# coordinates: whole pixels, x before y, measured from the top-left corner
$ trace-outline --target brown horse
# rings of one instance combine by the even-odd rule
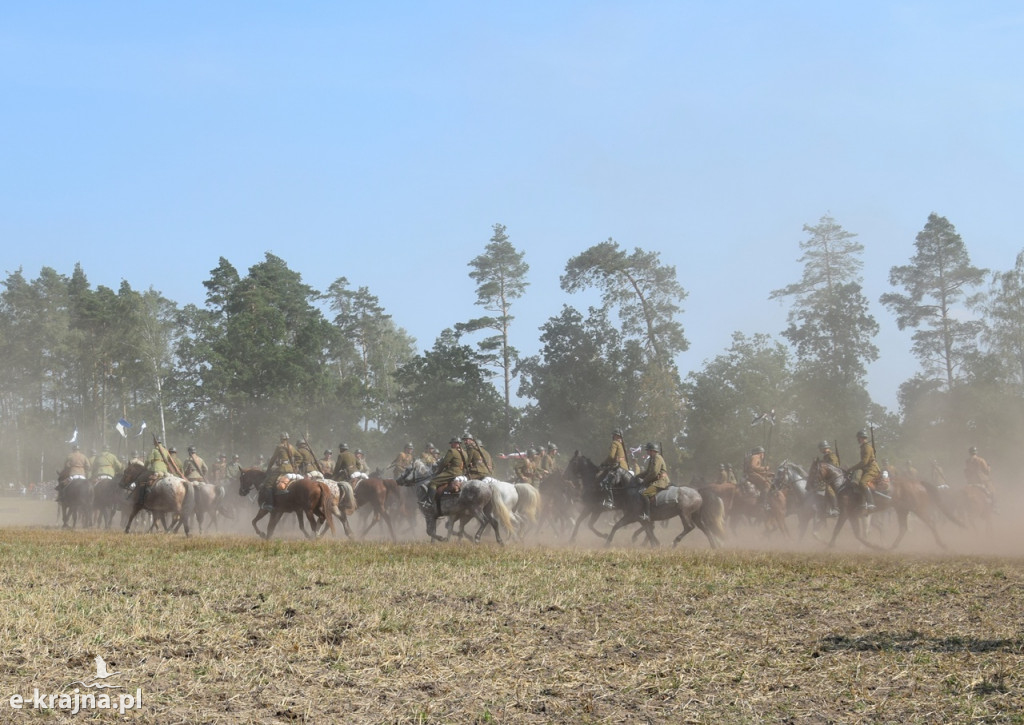
[[[899,526],[899,532],[889,548],[894,550],[906,535],[908,517],[911,512],[928,527],[940,548],[946,548],[937,531],[937,509],[952,521],[962,527],[963,523],[942,499],[935,486],[927,482],[897,477],[892,478],[890,491],[886,494],[876,492],[873,496],[877,512],[891,508],[896,514]],[[848,521],[855,536],[865,546],[876,549],[881,548],[866,539],[864,521],[869,512],[863,509],[864,498],[859,486],[846,479],[843,470],[817,459],[811,466],[807,482],[809,488],[816,488],[818,484],[824,482],[832,485],[836,493],[839,515],[828,547],[833,547],[843,525]]]
[[[367,534],[378,522],[383,521],[387,528],[392,541],[397,541],[389,510],[401,504],[400,490],[396,480],[382,478],[379,470],[368,476],[362,473],[357,473],[352,476],[351,485],[355,496],[356,510],[368,504],[372,512],[372,517],[358,537],[364,538]]]
[[[189,520],[194,513],[195,499],[193,485],[184,479],[165,473],[153,480],[153,474],[140,462],[129,463],[121,475],[120,486],[131,490],[132,507],[124,531],[128,533],[136,515],[143,509],[151,511],[155,518],[163,519],[163,515],[167,513],[178,516],[182,521],[186,537],[190,535]]]
[[[962,514],[966,524],[972,528],[987,533],[992,532],[992,504],[987,491],[977,484],[967,484],[957,492],[955,500],[957,508]]]
[[[282,516],[286,513],[293,512],[297,514],[300,528],[307,538],[316,538],[319,524],[326,520],[333,536],[335,531],[332,515],[337,505],[325,481],[308,478],[290,479],[281,476],[275,484],[273,496],[273,510],[269,512],[261,508],[251,523],[257,534],[262,538],[269,539]],[[262,468],[251,468],[243,471],[240,478],[239,495],[246,496],[250,490],[261,485],[266,475]],[[260,531],[256,523],[269,513],[270,517],[266,533]],[[307,534],[301,517],[304,513],[311,527],[311,531]]]
[[[81,476],[69,477],[66,469],[58,472],[58,483],[61,487],[57,499],[60,508],[62,520],[62,528],[75,528],[81,516],[82,525],[86,527],[90,526],[93,506],[93,494],[92,483],[86,478]]]

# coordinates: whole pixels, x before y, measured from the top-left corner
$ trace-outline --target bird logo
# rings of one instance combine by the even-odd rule
[[[120,672],[108,672],[106,663],[102,656],[98,655],[94,658],[96,669],[96,674],[92,677],[70,683],[67,687],[74,685],[80,685],[86,688],[107,689],[123,689],[124,686],[108,684],[101,681],[124,673]]]

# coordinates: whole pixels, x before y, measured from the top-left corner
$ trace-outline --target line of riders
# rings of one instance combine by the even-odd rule
[[[273,510],[273,492],[279,480],[318,474],[337,480],[349,480],[358,472],[370,474],[362,450],[350,451],[346,443],[340,443],[338,457],[332,461],[331,450],[325,450],[322,460],[317,458],[307,440],[303,438],[296,447],[287,433],[283,433],[266,467],[266,475],[257,497],[261,509]],[[481,480],[496,475],[492,456],[468,431],[461,438],[453,437],[445,454],[438,460],[439,450],[428,442],[418,458],[435,473],[417,488],[420,505],[440,509],[442,496],[459,492],[461,478]],[[621,429],[614,429],[609,454],[600,466],[598,477],[605,492],[605,508],[613,508],[612,489],[625,484],[640,487],[644,507],[640,519],[649,522],[651,503],[657,493],[670,485],[670,476],[659,444],[647,442],[645,470],[632,475]],[[178,459],[174,448],[167,448],[154,436],[154,446],[144,463],[152,473],[151,482],[170,473],[193,482],[238,480],[242,469],[237,453],[229,464],[222,453],[211,470],[191,445],[183,462]],[[861,490],[865,511],[874,511],[874,492],[885,495],[891,485],[888,465],[879,465],[867,432],[857,432],[860,460],[848,469],[842,469],[839,457],[827,440],[818,445],[821,460],[845,472]],[[76,444],[65,461],[58,486],[58,494],[73,479],[109,480],[119,476],[125,465],[108,448],[88,458]],[[516,480],[537,484],[557,468],[558,447],[551,443],[515,456],[513,470]],[[759,498],[766,508],[773,476],[763,447],[757,446],[744,458],[745,483]],[[995,510],[990,466],[971,445],[964,471],[966,482],[984,491],[991,508]],[[414,447],[410,441],[387,467],[396,478],[415,463]],[[738,484],[731,464],[720,464],[717,483]],[[825,483],[830,517],[837,514],[835,489],[840,481]],[[931,463],[934,482],[941,486],[947,482],[935,460]],[[914,480],[919,476],[909,460],[903,474]],[[139,493],[144,498],[146,486]]]

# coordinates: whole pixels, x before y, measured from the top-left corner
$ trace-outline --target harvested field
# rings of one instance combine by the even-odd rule
[[[204,723],[699,722],[1024,722],[1024,560],[1019,556],[938,555],[921,551],[898,555],[802,550],[707,549],[702,537],[677,550],[559,548],[549,545],[487,545],[284,540],[264,542],[247,533],[194,538],[11,526],[32,518],[0,501],[0,577],[0,638],[5,656],[0,666],[0,721]],[[33,688],[53,693],[89,675],[99,654],[127,691],[142,690],[142,707],[124,713],[66,713],[30,708]],[[15,713],[9,697],[24,694],[27,706]]]

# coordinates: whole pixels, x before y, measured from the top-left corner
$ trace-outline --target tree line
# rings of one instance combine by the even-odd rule
[[[949,221],[933,213],[917,236],[907,263],[890,269],[892,291],[879,298],[901,329],[909,330],[920,370],[900,386],[897,412],[874,403],[866,389],[866,366],[880,357],[874,340],[879,328],[862,289],[863,245],[829,215],[803,228],[799,279],[769,295],[789,303],[787,326],[776,335],[734,332],[731,347],[683,377],[675,359],[689,347],[682,321],[686,293],[673,266],[664,264],[659,254],[608,239],[567,260],[559,283],[566,293],[597,290],[601,303],[581,310],[566,304],[541,326],[539,353],[523,357],[513,342],[527,333],[514,327],[515,302],[528,293],[528,263],[501,223],[468,268],[483,315],[452,323],[422,352],[368,289],[338,277],[325,291],[311,288],[284,260],[270,253],[242,274],[223,256],[204,282],[205,303],[180,305],[155,289],[92,287],[79,263],[68,277],[47,266],[32,280],[19,269],[4,278],[0,295],[0,354],[6,374],[0,378],[0,470],[6,481],[51,480],[75,431],[84,448],[109,446],[122,452],[150,447],[152,432],[183,444],[201,442],[205,455],[268,453],[281,430],[333,448],[341,440],[387,458],[405,444],[470,430],[497,452],[555,440],[561,449],[602,456],[612,427],[624,428],[630,446],[657,440],[678,476],[713,475],[720,462],[738,463],[751,445],[767,445],[772,460],[810,461],[819,439],[834,440],[845,462],[856,456],[853,432],[869,425],[877,428],[880,456],[959,466],[969,445],[979,445],[1007,471],[1024,429],[1024,250],[1011,270],[993,272],[972,266],[966,245]],[[119,419],[131,424],[123,437],[113,426]]]

